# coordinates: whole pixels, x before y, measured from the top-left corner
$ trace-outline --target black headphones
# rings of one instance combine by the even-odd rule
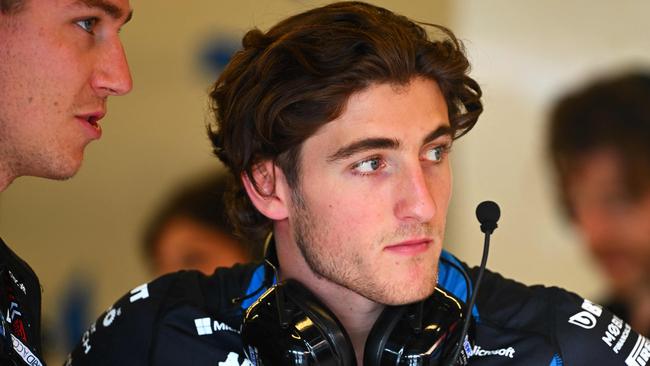
[[[330,366],[356,366],[355,353],[348,335],[335,315],[304,286],[297,281],[290,279],[272,286],[255,302],[247,309],[242,326],[241,334],[246,355],[254,366],[292,366],[307,365]],[[436,288],[433,294],[424,300],[411,304],[386,307],[372,327],[365,345],[363,364],[367,366],[402,365],[447,365],[459,343],[465,313],[464,304],[446,291]],[[453,365],[465,365],[467,361],[466,355]],[[268,258],[267,264],[275,270]]]

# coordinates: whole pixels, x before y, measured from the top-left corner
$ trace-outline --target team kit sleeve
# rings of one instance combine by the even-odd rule
[[[650,341],[636,332],[620,318],[601,306],[571,293],[558,290],[556,294],[556,299],[559,306],[556,319],[556,335],[564,365],[610,365],[633,366],[650,366]]]
[[[106,311],[88,328],[75,348],[68,356],[64,366],[144,365],[169,366],[174,365],[246,366],[247,362],[244,358],[238,329],[212,317],[201,307],[177,294],[173,294],[176,288],[193,286],[178,278],[178,274],[164,276],[150,283],[139,286],[129,292]]]
[[[157,281],[139,286],[129,292],[108,309],[94,322],[88,328],[72,352],[68,356],[64,366],[93,365],[146,365],[150,346],[152,341],[152,329],[161,299],[165,291],[167,279],[163,278]]]

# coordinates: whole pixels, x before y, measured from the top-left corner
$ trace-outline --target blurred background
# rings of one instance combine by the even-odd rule
[[[220,169],[205,133],[205,123],[208,118],[207,91],[246,30],[255,27],[266,29],[285,16],[329,2],[300,0],[179,1],[165,0],[131,0],[135,18],[121,32],[134,80],[134,89],[128,96],[110,99],[108,116],[102,121],[103,138],[88,147],[81,171],[68,182],[55,182],[34,178],[19,178],[0,198],[0,233],[5,241],[36,270],[42,282],[44,317],[53,339],[69,309],[87,309],[77,318],[86,326],[125,292],[152,278],[142,258],[142,236],[145,224],[161,201],[180,184],[198,174]],[[601,278],[565,218],[553,191],[553,178],[544,147],[548,108],[558,96],[599,74],[650,65],[650,22],[650,2],[644,0],[611,2],[567,1],[389,0],[371,2],[418,20],[448,25],[464,43],[473,66],[472,74],[483,87],[485,112],[472,132],[453,145],[454,191],[449,219],[446,247],[472,265],[479,263],[483,239],[473,212],[477,203],[488,198],[500,203],[503,216],[493,238],[488,267],[528,284],[539,283],[564,287],[586,297],[597,299],[603,290]],[[51,358],[58,364],[68,345],[55,344]]]

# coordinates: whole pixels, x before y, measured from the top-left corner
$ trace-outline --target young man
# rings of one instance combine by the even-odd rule
[[[613,77],[600,79],[581,89],[563,97],[555,106],[550,125],[549,153],[556,169],[561,197],[570,218],[583,238],[589,250],[602,269],[608,282],[611,297],[605,304],[609,309],[630,323],[634,329],[646,335],[650,335],[650,72],[637,72]]]
[[[126,94],[131,88],[131,78],[118,33],[120,28],[130,17],[131,12],[128,0],[0,0],[0,193],[16,178],[26,175],[65,180],[75,174],[81,164],[84,147],[101,136],[101,129],[98,123],[106,112],[106,101],[109,96]],[[35,273],[0,240],[0,365],[41,365],[40,326],[40,286]]]
[[[239,180],[231,204],[231,219],[244,237],[268,243],[267,262],[219,270],[207,278],[194,271],[169,275],[134,289],[93,323],[69,358],[68,365],[389,365],[434,365],[451,362],[450,356],[460,345],[472,365],[646,365],[650,344],[602,308],[558,288],[528,287],[487,272],[473,314],[469,342],[458,342],[462,321],[460,315],[478,273],[442,250],[447,208],[451,193],[450,148],[453,140],[471,129],[482,110],[480,86],[467,75],[469,64],[459,43],[450,31],[438,26],[425,26],[436,35],[430,41],[424,27],[382,8],[358,2],[334,3],[288,18],[264,33],[255,29],[244,35],[243,46],[217,81],[212,94],[217,123],[210,133],[217,155]]]

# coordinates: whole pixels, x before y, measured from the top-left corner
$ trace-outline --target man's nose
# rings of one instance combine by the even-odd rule
[[[106,45],[105,51],[99,55],[92,79],[92,85],[96,92],[102,97],[123,95],[129,92],[132,88],[132,79],[125,53],[121,42],[117,40]]]
[[[431,220],[436,212],[436,203],[431,192],[425,175],[421,167],[417,167],[405,172],[404,176],[397,188],[397,193],[398,199],[395,206],[395,215],[401,220],[412,220],[418,222],[427,222]]]
[[[594,208],[588,209],[576,210],[576,222],[586,241],[593,249],[597,249],[604,243],[610,242],[615,233],[614,223],[600,210]]]

